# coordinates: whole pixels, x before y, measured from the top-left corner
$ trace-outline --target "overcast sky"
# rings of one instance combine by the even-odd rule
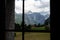
[[[50,14],[50,0],[25,0],[25,5],[24,3],[25,7],[25,11],[24,9],[25,13],[26,13],[30,11],[35,12],[48,12],[46,13]],[[22,0],[15,0],[15,12],[18,13],[22,13],[22,3],[23,5]]]

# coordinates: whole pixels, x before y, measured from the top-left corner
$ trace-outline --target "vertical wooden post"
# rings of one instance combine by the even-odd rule
[[[5,32],[5,36],[6,38],[4,39],[9,40],[14,40],[14,32]]]
[[[6,14],[6,20],[5,18],[6,22],[5,20],[6,28],[8,30],[14,30],[15,28],[14,24],[15,20],[14,22],[15,18],[14,17],[15,11],[14,13],[15,7],[15,1],[13,0],[6,0],[6,7],[5,5],[6,11],[5,9],[6,13],[5,16]]]
[[[0,0],[0,40],[5,40],[4,36],[5,34],[4,30],[5,28],[5,0]]]
[[[6,4],[5,5],[5,14],[6,12],[5,16],[6,16],[5,20],[5,24],[6,28],[4,29],[9,30],[14,30],[15,28],[14,24],[15,26],[14,21],[15,23],[14,19],[15,20],[14,16],[15,12],[14,13],[15,7],[15,0],[5,0]],[[14,40],[14,32],[7,32],[9,31],[5,32],[5,36],[6,40]]]

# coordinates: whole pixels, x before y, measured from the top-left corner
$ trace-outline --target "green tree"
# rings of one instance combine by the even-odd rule
[[[41,26],[40,23],[36,26],[39,27]]]
[[[27,26],[27,30],[31,30],[31,25],[30,24]]]
[[[34,24],[35,27],[38,27],[36,26],[38,25]]]
[[[44,27],[46,25],[42,24],[44,25],[40,25],[40,27]]]
[[[49,27],[47,26],[45,26],[46,31],[49,31]]]
[[[21,26],[19,24],[15,23],[15,30],[21,30]]]

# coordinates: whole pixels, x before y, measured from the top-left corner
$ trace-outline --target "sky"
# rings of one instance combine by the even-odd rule
[[[25,0],[24,3],[25,1],[24,5],[24,9],[25,13],[30,12],[28,11],[35,12],[47,12],[47,14],[50,14],[50,0]],[[22,4],[23,6],[22,0],[15,0],[15,11],[17,14],[22,13]]]

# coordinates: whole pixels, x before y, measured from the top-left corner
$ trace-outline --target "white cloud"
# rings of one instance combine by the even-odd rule
[[[29,11],[36,12],[45,12],[49,11],[50,13],[50,0],[25,0],[25,13]],[[20,0],[21,1],[17,1],[15,2],[16,8],[16,12],[18,13],[22,13],[22,1]]]
[[[38,12],[45,11],[49,11],[49,8],[47,7],[51,7],[49,5],[49,3],[50,5],[49,0],[44,0],[46,1],[40,0],[35,1],[33,0],[26,0],[25,3],[25,12],[31,11],[34,12]]]
[[[20,0],[19,1],[15,0],[15,12],[20,13],[22,13],[22,1]]]

